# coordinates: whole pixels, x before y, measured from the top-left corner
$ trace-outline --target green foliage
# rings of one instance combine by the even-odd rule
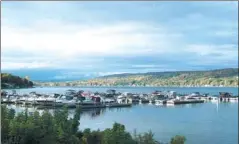
[[[78,130],[79,126],[80,114],[80,108],[77,108],[73,117],[74,118],[68,118],[68,110],[65,106],[63,110],[56,110],[52,115],[49,111],[45,111],[40,115],[37,111],[33,113],[28,113],[27,108],[25,111],[15,115],[15,111],[12,109],[8,109],[2,105],[1,108],[1,129],[2,143],[8,143],[33,144],[96,144],[160,144],[154,139],[154,135],[150,130],[148,133],[140,134],[136,134],[133,136],[125,130],[125,126],[118,123],[114,123],[113,127],[106,129],[102,131],[99,130],[95,131],[91,131],[90,129],[86,129],[83,131]],[[171,141],[172,144],[183,144],[186,138],[179,136],[175,136]]]
[[[130,144],[135,143],[131,135],[129,134],[131,133],[126,132],[125,129],[124,125],[118,124],[119,123],[114,123],[113,128],[111,129],[106,129],[103,133],[103,144]]]
[[[7,73],[1,73],[1,88],[22,88],[33,87],[33,82],[28,80],[25,78],[20,78],[19,76],[15,76]]]
[[[186,140],[187,139],[183,136],[176,135],[176,136],[172,138],[170,144],[184,144]]]
[[[144,133],[143,135],[141,134],[137,134],[136,130],[134,133],[134,138],[137,144],[159,144],[159,142],[158,142],[152,137],[154,137],[154,133],[153,135],[152,131],[147,132],[149,133]]]
[[[42,115],[40,115],[37,111],[30,115],[27,111],[17,114],[19,115],[15,115],[15,113],[13,109],[8,110],[5,106],[1,106],[1,114],[2,114],[1,118],[2,130],[1,135],[2,133],[2,138],[9,141],[13,137],[20,137],[17,142],[24,144],[41,143],[59,143],[57,144],[69,143],[69,142],[73,144],[75,143],[79,143],[79,139],[75,135],[77,130],[75,130],[79,125],[79,117],[80,117],[79,113],[75,114],[74,119],[68,119],[68,111],[69,110],[65,109],[62,111],[59,110],[54,113],[54,116],[47,111],[44,111]],[[11,138],[7,138],[7,137],[11,137]]]

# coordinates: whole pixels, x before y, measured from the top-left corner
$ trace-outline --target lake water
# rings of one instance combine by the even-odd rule
[[[143,104],[135,105],[129,108],[111,108],[90,110],[82,112],[80,123],[80,129],[90,128],[95,130],[100,129],[102,130],[106,128],[112,127],[113,123],[117,122],[125,125],[127,130],[131,132],[135,129],[139,132],[146,132],[149,130],[153,131],[157,140],[164,142],[169,142],[170,138],[178,134],[186,136],[187,139],[186,144],[238,144],[238,103],[219,103],[219,104],[208,102],[209,103],[197,104],[192,104],[173,106],[158,106],[147,104]],[[149,88],[142,87],[144,88],[113,88],[123,93],[124,91],[131,92],[141,92],[148,93],[157,90],[172,90],[183,93],[188,93],[197,91],[203,93],[218,94],[219,91],[224,91],[231,92],[235,95],[239,93],[237,88]],[[62,93],[69,88],[45,88],[23,89],[17,91],[23,93],[32,91],[41,92],[47,92],[51,93],[55,92]],[[76,88],[77,90],[81,89],[87,91],[95,91],[104,92],[109,88],[95,88],[85,87],[83,88]],[[25,110],[21,107],[16,107],[12,105],[12,107],[18,111]],[[70,109],[70,115],[74,115],[74,109]],[[33,111],[36,110],[32,108]]]
[[[25,89],[17,89],[16,91],[19,93],[28,93],[32,91],[34,91],[40,93],[64,93],[66,90],[71,89],[76,90],[80,90],[96,92],[106,92],[106,90],[110,89],[114,89],[118,92],[123,92],[142,93],[151,93],[156,90],[162,91],[166,90],[170,90],[175,91],[181,94],[188,94],[193,92],[208,93],[212,95],[218,95],[220,91],[221,92],[230,92],[234,94],[232,95],[238,95],[238,88],[234,87],[45,87],[41,88],[39,87],[35,87],[37,88]]]

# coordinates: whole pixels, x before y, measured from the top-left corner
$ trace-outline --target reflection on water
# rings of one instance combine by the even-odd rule
[[[7,108],[12,109],[13,109],[18,113],[25,111],[27,108],[27,110],[29,113],[33,113],[33,112],[37,111],[41,114],[45,111],[47,110],[48,111],[52,114],[54,113],[54,110],[62,110],[62,108],[50,108],[35,106],[26,106],[22,105],[6,104]],[[108,111],[111,112],[119,112],[125,110],[130,110],[130,108],[128,107],[124,108],[101,108],[89,109],[85,109],[81,111],[81,116],[87,116],[93,119],[101,115],[105,115],[103,114]],[[73,117],[75,113],[75,108],[70,108],[69,110],[68,108],[69,117],[73,118]]]
[[[195,103],[193,104],[186,104],[172,105],[174,104],[170,105],[162,105],[164,104],[160,105],[155,105],[156,107],[165,108],[197,108],[202,106],[202,104],[200,103]],[[151,105],[153,104],[149,104],[147,105]]]
[[[178,109],[179,108],[198,108],[203,106],[203,104],[191,104],[173,105],[163,105],[145,104],[134,104],[133,107],[123,107],[115,108],[117,107],[107,108],[103,108],[87,109],[83,109],[81,112],[81,116],[83,117],[87,117],[91,119],[94,119],[98,117],[103,115],[108,112],[112,113],[129,112],[133,110],[131,109],[137,107],[137,109],[142,108],[142,109],[146,107],[164,108],[169,109],[174,108]],[[6,104],[7,108],[11,108],[15,110],[16,112],[17,113],[25,111],[27,108],[28,112],[32,113],[36,111],[38,111],[41,115],[44,111],[48,111],[52,114],[53,114],[55,110],[62,110],[62,108],[55,108],[36,106],[28,106],[22,105]],[[73,117],[75,113],[75,108],[70,108],[68,109],[69,117],[73,118]],[[230,107],[231,104],[229,103],[220,103],[220,105],[222,105],[225,107]],[[215,109],[217,106],[217,111],[218,109],[217,104],[215,103]],[[214,106],[214,103],[212,103],[213,104]]]
[[[106,109],[104,108],[97,108],[95,109],[90,109],[82,111],[81,116],[87,116],[91,118],[92,119],[93,119],[105,113]]]

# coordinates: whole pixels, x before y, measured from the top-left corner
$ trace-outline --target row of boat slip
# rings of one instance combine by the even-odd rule
[[[155,104],[158,105],[166,104],[169,105],[186,104],[195,103],[203,103],[206,101],[202,100],[195,100],[197,99],[193,100],[182,100],[172,99],[170,100],[155,100]]]
[[[184,99],[177,98],[175,99],[168,99],[160,100],[156,100],[154,101],[156,105],[169,104],[169,105],[174,104],[174,105],[181,104],[199,103],[210,102],[238,102],[238,97],[221,98],[217,97],[213,97],[205,98],[206,97],[200,98],[188,97]],[[152,101],[149,102],[152,103]]]
[[[123,103],[121,104],[117,103],[101,104],[91,104],[93,105],[86,104],[88,105],[81,104],[63,103],[65,104],[61,103],[40,103],[42,104],[32,105],[32,104],[30,105],[41,109],[42,108],[54,108],[61,107],[65,106],[69,108],[74,108],[79,107],[83,109],[92,109],[97,108],[116,107],[130,107],[133,105],[131,104],[123,104]],[[26,104],[25,104],[21,106],[26,106]]]
[[[92,106],[90,105],[95,105],[95,102],[91,101],[83,101],[85,102],[78,101],[75,99],[69,99],[64,97],[64,98],[60,99],[62,98],[40,98],[36,99],[30,98],[23,100],[25,99],[3,99],[2,103],[25,104],[23,105],[34,105],[53,106],[61,106],[66,105],[70,107],[74,107],[77,105],[81,105],[88,106],[86,105]],[[203,97],[204,98],[198,98],[189,97],[182,99],[183,98],[167,99],[156,100],[138,101],[131,101],[127,102],[130,104],[135,103],[154,103],[158,105],[163,104],[183,104],[194,103],[213,102],[238,102],[238,98],[237,97],[225,98],[211,97],[207,98]],[[126,102],[120,102],[122,103],[116,102],[105,102],[100,104],[121,104],[124,106],[125,103],[126,105]]]

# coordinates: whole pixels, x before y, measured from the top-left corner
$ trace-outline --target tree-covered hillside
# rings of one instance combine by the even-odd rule
[[[96,84],[108,84],[106,83],[113,85],[130,85],[147,86],[145,85],[154,86],[206,86],[204,85],[213,86],[237,86],[238,84],[238,69],[220,69],[222,70],[202,71],[190,71],[168,72],[153,72],[142,74],[125,74],[106,76],[95,79],[89,80],[89,82],[95,85]]]
[[[155,72],[141,73],[133,74],[127,73],[111,75],[100,77],[103,78],[121,77],[136,76],[152,76],[158,78],[168,78],[182,75],[187,77],[196,78],[206,77],[215,78],[230,77],[234,76],[238,76],[238,68],[229,68],[227,69],[221,69],[205,71],[179,71],[161,72]]]
[[[42,83],[39,85],[46,86],[101,86],[238,86],[238,68],[231,68],[229,69],[222,69],[206,71],[188,71],[166,72],[151,72],[147,73],[127,74],[121,74],[105,76],[84,81],[61,82],[49,83]]]
[[[2,89],[9,88],[24,88],[33,87],[33,82],[29,80],[26,78],[22,78],[18,76],[13,75],[8,73],[1,73],[1,87]]]

